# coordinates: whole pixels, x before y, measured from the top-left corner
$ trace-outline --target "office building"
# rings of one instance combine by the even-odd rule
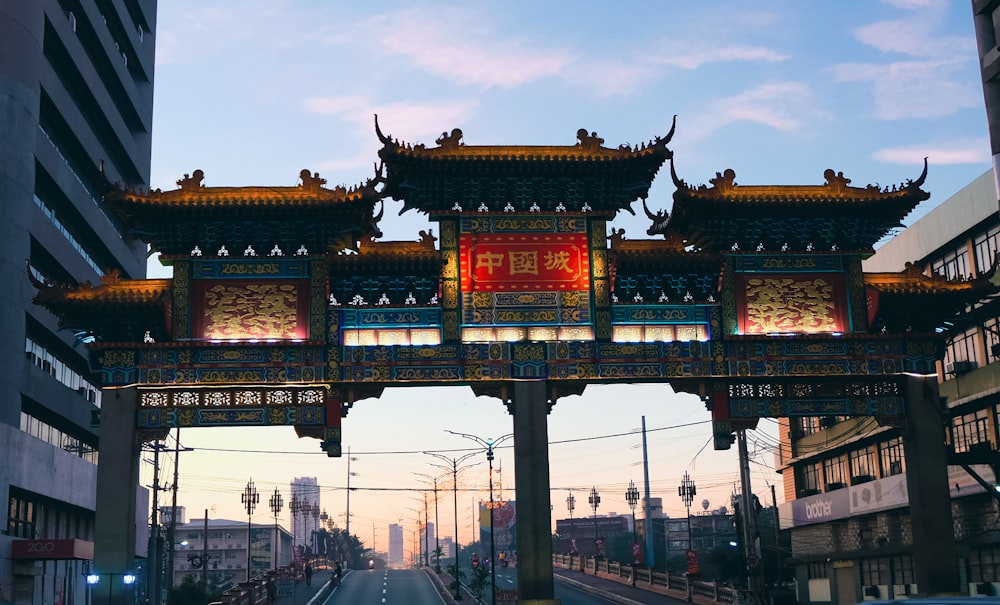
[[[780,508],[781,528],[791,530],[792,553],[785,563],[795,568],[800,602],[856,602],[862,599],[902,597],[916,590],[906,473],[918,470],[907,468],[903,453],[904,427],[872,417],[783,418],[776,466],[783,475],[785,502]],[[1000,540],[992,526],[1000,511],[993,486],[997,482],[990,465],[997,460],[999,402],[996,388],[1000,373],[1000,312],[995,295],[987,294],[959,317],[940,317],[940,329],[948,332],[949,340],[937,370],[949,457],[949,483],[962,586],[972,594],[1000,594]],[[947,290],[947,281],[989,276],[1000,248],[1000,227],[993,173],[991,169],[878,249],[863,265],[867,277],[909,271],[916,275],[938,275],[938,286]]]
[[[319,529],[321,511],[319,486],[315,477],[295,477],[290,484],[291,497],[288,511],[290,516],[292,532],[296,545],[300,546],[304,552],[314,552],[314,538],[313,533]]]
[[[103,397],[89,371],[83,345],[87,335],[61,330],[56,317],[31,301],[37,291],[31,280],[61,283],[98,282],[108,270],[133,278],[145,276],[146,246],[126,235],[101,202],[108,181],[145,189],[149,184],[156,0],[106,0],[98,3],[73,0],[32,0],[0,3],[0,227],[0,320],[5,336],[0,354],[4,369],[0,377],[0,494],[6,501],[0,512],[0,601],[24,603],[83,602],[94,539],[97,451],[100,429],[95,422]],[[146,515],[141,513],[136,532],[136,551],[146,553]],[[138,492],[137,510],[149,511],[147,492]]]

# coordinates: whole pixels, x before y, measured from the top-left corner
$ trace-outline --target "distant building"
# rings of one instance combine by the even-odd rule
[[[312,546],[312,532],[319,528],[318,519],[321,510],[320,501],[320,490],[316,477],[295,477],[290,484],[291,496],[301,508],[297,514],[291,511],[291,499],[288,508],[291,521],[291,526],[296,544],[302,546],[306,550],[311,550]]]
[[[391,566],[405,566],[404,543],[404,533],[402,525],[396,524],[390,524],[388,531],[389,537],[388,564]]]
[[[218,519],[208,519],[207,542],[204,519],[194,519],[189,523],[179,524],[175,531],[177,545],[174,553],[173,586],[179,585],[185,576],[192,576],[200,581],[204,577],[209,585],[226,588],[247,580],[247,549],[250,548],[251,578],[274,568],[288,565],[293,561],[292,536],[285,528],[271,524],[253,524],[249,528],[246,522]]]

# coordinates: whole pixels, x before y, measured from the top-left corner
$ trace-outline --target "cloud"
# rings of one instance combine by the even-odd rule
[[[682,51],[665,53],[659,61],[661,64],[671,65],[685,69],[695,69],[710,63],[759,61],[775,63],[787,60],[788,56],[764,47],[738,45],[706,48],[701,50],[692,51],[690,45],[685,45]]]
[[[885,148],[878,150],[872,154],[872,158],[877,161],[894,164],[911,165],[922,163],[924,157],[928,158],[929,163],[935,165],[978,164],[982,165],[990,162],[990,148],[989,141],[985,138],[968,138],[948,142]]]
[[[982,91],[977,87],[968,85],[964,76],[969,63],[978,56],[973,41],[967,37],[939,35],[945,7],[937,0],[895,0],[889,3],[898,8],[917,10],[916,14],[893,20],[880,21],[858,28],[854,34],[859,41],[888,55],[902,55],[900,59],[886,63],[842,64],[833,66],[831,70],[835,82],[871,82],[875,116],[883,120],[939,118],[981,104]]]
[[[817,119],[824,119],[826,114],[816,109],[817,103],[814,95],[808,86],[800,82],[789,81],[764,84],[747,90],[734,96],[718,99],[704,106],[702,114],[692,122],[689,136],[694,139],[703,138],[712,132],[727,125],[738,122],[750,122],[764,125],[783,132],[796,132],[801,130],[803,125]]]
[[[864,64],[842,64],[831,68],[835,82],[871,81],[875,116],[887,120],[936,118],[950,115],[961,109],[977,107],[982,104],[982,91],[978,87],[959,80],[960,62],[950,61],[901,61],[884,65]]]
[[[478,24],[487,21],[465,11],[457,10],[446,16],[432,18],[417,10],[408,10],[379,17],[369,24],[383,51],[390,55],[403,56],[419,68],[431,74],[461,85],[469,85],[484,88],[513,88],[539,79],[553,76],[563,70],[572,60],[570,53],[557,49],[548,49],[528,39],[517,37],[498,37],[496,33]],[[454,32],[463,32],[457,37]]]

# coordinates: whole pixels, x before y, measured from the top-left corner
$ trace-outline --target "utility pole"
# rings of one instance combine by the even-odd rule
[[[746,439],[746,429],[740,428],[736,432],[739,454],[741,487],[742,493],[743,534],[742,538],[747,571],[747,590],[753,603],[761,603],[761,589],[759,571],[760,561],[756,546],[756,514],[751,490],[749,462]]]
[[[209,563],[208,554],[208,516],[209,510],[206,507],[204,517],[204,530],[203,537],[202,560],[202,588],[207,591],[207,579],[208,561]]]
[[[179,454],[181,450],[179,438],[180,436],[180,427],[177,428],[174,456],[174,468],[172,490],[171,516],[168,528],[168,541],[170,548],[168,552],[167,573],[169,574],[167,586],[168,590],[174,586],[174,563],[176,544],[175,534],[177,521],[177,500],[179,468]]]
[[[350,447],[348,447],[347,466],[347,479],[346,502],[345,529],[348,539],[350,538],[350,520],[351,516],[350,509],[350,501],[351,489],[350,485],[351,477],[355,475],[350,469],[352,461],[357,461],[357,458],[352,458],[350,451]]]
[[[644,519],[644,523],[646,538],[646,564],[651,570],[654,566],[655,562],[654,552],[654,542],[651,517],[651,500],[649,474],[648,452],[647,445],[645,416],[642,416],[641,426],[642,430],[642,444],[643,458],[644,480],[644,504],[645,510]]]
[[[160,601],[161,583],[163,542],[160,532],[158,513],[159,473],[159,451],[164,446],[159,442],[155,442],[151,444],[154,452],[153,464],[154,468],[153,485],[153,500],[151,522],[151,530],[147,574],[147,597],[152,605],[159,605]]]

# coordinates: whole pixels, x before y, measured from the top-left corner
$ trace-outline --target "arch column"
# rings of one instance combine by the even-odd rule
[[[514,447],[516,484],[516,510],[519,605],[557,605],[561,602],[554,598],[553,556],[551,534],[551,510],[547,423],[549,404],[546,380],[518,381],[513,384],[513,396],[509,408],[513,416]]]
[[[93,570],[98,576],[99,582],[90,588],[92,605],[133,605],[136,584],[127,585],[123,582],[125,574],[135,574],[136,534],[136,506],[139,460],[139,449],[136,439],[136,416],[138,408],[138,391],[135,387],[105,391],[100,412],[99,462],[97,472],[94,563]]]

